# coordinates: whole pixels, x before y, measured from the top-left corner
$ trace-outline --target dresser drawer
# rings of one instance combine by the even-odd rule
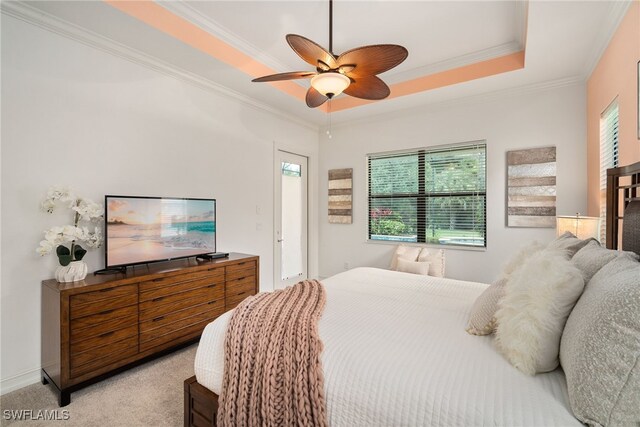
[[[138,354],[138,337],[134,336],[120,341],[102,349],[100,352],[86,352],[75,355],[71,355],[70,366],[70,373],[71,377],[76,377],[124,359],[128,357]]]
[[[174,330],[166,334],[150,340],[140,343],[140,352],[143,352],[158,346],[168,347],[163,344],[176,345],[185,342],[193,338],[202,333],[207,324],[208,324],[216,317],[212,315],[212,317],[198,323],[192,324],[186,327]]]
[[[224,274],[187,281],[183,281],[171,284],[166,284],[161,287],[152,288],[151,290],[140,291],[140,302],[147,301],[177,293],[208,286],[214,284],[218,284],[222,286],[224,282]]]
[[[120,329],[108,331],[96,336],[90,337],[74,343],[72,341],[70,348],[71,356],[78,355],[85,352],[90,353],[100,354],[104,353],[105,349],[100,347],[108,346],[129,337],[136,336],[138,333],[138,324],[133,325]]]
[[[251,276],[256,276],[256,272],[257,270],[255,261],[246,261],[240,263],[229,266],[226,267],[226,279],[227,281],[244,277]]]
[[[220,315],[224,313],[224,303],[222,301],[214,306],[205,306],[210,308],[187,317],[182,317],[177,319],[173,322],[159,328],[150,329],[140,333],[140,341],[141,345],[148,341],[156,339],[166,335],[189,327],[203,321],[211,321]]]
[[[136,304],[121,308],[103,310],[98,313],[73,320],[70,323],[70,329],[72,334],[78,330],[93,326],[116,319],[133,315],[137,315],[138,309]]]
[[[125,327],[138,324],[138,311],[137,306],[131,306],[122,309],[111,311],[110,314],[118,314],[123,313],[125,316],[111,317],[107,320],[88,327],[79,327],[75,324],[79,322],[78,321],[95,317],[104,317],[105,315],[100,314],[86,317],[71,321],[70,326],[70,341],[72,343],[101,335],[108,332],[125,328]]]
[[[70,297],[70,305],[72,308],[81,305],[95,303],[105,299],[122,297],[137,294],[137,284],[133,284],[129,285],[111,287],[96,291],[77,294]]]
[[[70,356],[72,368],[80,366],[90,362],[95,359],[103,358],[123,350],[130,347],[138,345],[138,336],[135,335],[121,340],[112,342],[107,347],[97,347],[90,350],[79,353],[71,353]]]
[[[255,294],[253,290],[251,291],[238,292],[232,294],[228,293],[225,302],[225,307],[226,311],[236,307],[239,304],[246,298]]]
[[[110,298],[84,304],[71,304],[70,311],[70,316],[71,320],[77,319],[86,316],[108,312],[109,310],[113,310],[137,304],[138,302],[138,297],[137,290],[134,286],[136,293],[117,298]]]
[[[178,328],[181,326],[174,326],[185,318],[190,318],[201,313],[218,313],[217,315],[224,313],[224,298],[219,298],[214,300],[178,311],[155,317],[153,319],[141,322],[139,328],[139,332],[142,334],[159,328],[166,331],[169,328]]]
[[[256,283],[256,276],[249,276],[247,277],[242,277],[238,279],[231,280],[226,282],[226,295],[232,295],[236,293],[244,292],[249,291],[255,291]]]
[[[205,287],[157,298],[140,303],[140,321],[148,320],[202,303],[204,301],[213,301],[224,297],[224,284],[212,284]]]
[[[184,282],[203,279],[212,279],[212,283],[216,283],[224,280],[224,267],[217,267],[182,275],[163,277],[141,282],[139,286],[141,293],[146,292],[153,289],[165,287],[169,285],[173,285]]]

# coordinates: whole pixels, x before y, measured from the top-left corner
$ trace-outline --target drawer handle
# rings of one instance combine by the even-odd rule
[[[165,298],[163,297],[157,297],[159,298],[155,298],[151,301],[154,302],[158,302],[163,300]]]
[[[101,289],[100,292],[107,292],[111,291],[115,289],[114,287],[111,288]]]
[[[101,338],[107,337],[114,334],[114,331],[109,331],[111,332],[107,332],[100,335],[100,339]]]
[[[235,280],[240,281],[246,279],[246,276],[242,277],[241,277]]]
[[[151,321],[155,322],[159,321],[165,318],[165,316],[161,316],[156,318],[155,318]]]
[[[210,284],[212,285],[208,285],[207,288],[213,288],[217,286],[217,284]]]
[[[206,304],[211,305],[217,302],[217,300],[213,300],[215,301],[211,301]]]
[[[246,263],[247,262],[243,262],[236,264],[238,265],[242,266],[240,265],[245,265]]]
[[[152,282],[160,282],[164,280],[163,278],[155,278],[157,279],[153,279]]]
[[[106,315],[111,313],[115,310],[112,309],[110,310],[106,310],[99,313],[101,315]]]
[[[236,295],[239,296],[245,294],[245,292],[241,292]]]

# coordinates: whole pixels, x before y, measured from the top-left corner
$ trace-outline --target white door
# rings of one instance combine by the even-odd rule
[[[307,190],[307,158],[302,156],[278,150],[276,155],[275,180],[275,255],[275,288],[282,288],[296,283],[307,278]]]

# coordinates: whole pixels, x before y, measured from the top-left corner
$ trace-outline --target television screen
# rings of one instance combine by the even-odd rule
[[[212,199],[202,199],[114,196],[105,196],[105,248],[106,268],[112,267],[189,257],[209,253],[216,252],[216,201]]]

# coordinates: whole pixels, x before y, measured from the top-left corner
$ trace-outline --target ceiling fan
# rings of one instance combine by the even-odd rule
[[[390,93],[389,87],[376,75],[392,69],[404,61],[408,55],[407,49],[400,45],[388,44],[369,45],[349,50],[337,56],[333,53],[333,0],[329,0],[329,50],[302,36],[294,34],[287,34],[286,39],[291,48],[305,61],[315,67],[317,71],[301,71],[280,73],[261,77],[251,80],[255,82],[266,82],[286,80],[311,78],[311,86],[306,94],[306,104],[311,108],[317,107],[343,92],[354,97],[371,100],[379,100],[388,97]]]

